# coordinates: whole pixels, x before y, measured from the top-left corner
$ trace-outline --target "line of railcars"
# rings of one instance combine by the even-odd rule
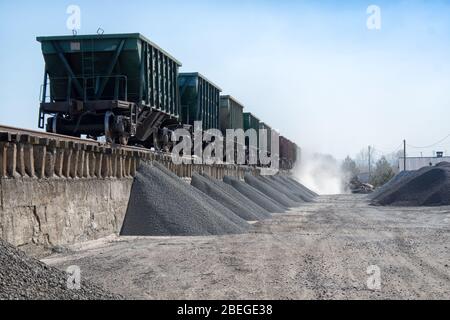
[[[191,129],[195,121],[202,121],[203,130],[215,128],[225,133],[227,129],[267,129],[269,149],[271,127],[249,112],[244,112],[244,105],[230,95],[221,95],[221,88],[199,73],[179,73],[181,63],[167,52],[140,34],[133,34],[108,34],[38,37],[45,62],[44,80],[41,90],[38,126],[50,132],[74,136],[85,135],[90,138],[106,137],[107,141],[124,144],[141,145],[145,147],[159,149],[170,148],[170,135],[173,130],[182,126]],[[291,169],[297,160],[300,149],[296,144],[284,137],[280,136],[280,168]]]

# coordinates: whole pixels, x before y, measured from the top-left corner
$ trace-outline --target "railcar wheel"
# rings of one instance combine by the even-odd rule
[[[105,137],[107,142],[109,143],[113,143],[114,141],[113,134],[111,126],[111,119],[114,115],[111,111],[107,111],[105,115],[104,121]]]
[[[128,145],[129,138],[130,137],[126,136],[123,135],[118,138],[120,139],[118,139],[120,144],[123,145]]]
[[[52,132],[56,134],[57,132],[57,121],[59,114],[60,113],[56,113],[52,120]]]

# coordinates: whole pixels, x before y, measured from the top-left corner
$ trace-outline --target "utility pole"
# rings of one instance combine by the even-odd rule
[[[369,181],[370,183],[371,171],[371,147],[369,144],[368,149],[368,163],[369,177]]]
[[[404,147],[403,149],[404,167],[404,171],[406,171],[406,140],[404,140],[403,143]]]

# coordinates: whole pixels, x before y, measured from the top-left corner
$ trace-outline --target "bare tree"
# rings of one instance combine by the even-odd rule
[[[374,169],[375,161],[376,161],[375,156],[375,148],[372,146],[368,146],[370,147],[364,148],[356,155],[355,160],[355,161],[360,172],[369,172],[369,162],[371,171]]]
[[[387,161],[388,161],[395,173],[398,173],[399,171],[399,159],[403,157],[403,151],[401,150],[398,151],[390,153],[385,156]]]
[[[357,166],[355,161],[348,156],[344,159],[344,160],[341,166],[341,169],[344,176],[349,180],[358,175],[359,174],[359,170]]]

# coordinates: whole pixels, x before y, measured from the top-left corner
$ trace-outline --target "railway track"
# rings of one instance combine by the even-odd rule
[[[226,163],[216,164],[199,164],[193,163],[193,156],[183,156],[183,165],[176,165],[173,161],[171,153],[165,153],[140,147],[115,144],[35,130],[0,125],[0,178],[30,177],[45,178],[61,177],[66,178],[87,178],[91,177],[106,178],[116,177],[117,178],[134,176],[140,161],[158,161],[181,177],[190,178],[193,171],[204,172],[215,178],[222,179],[224,175],[228,175],[243,178],[245,173],[259,174],[260,168],[249,166]]]
[[[140,160],[157,160],[168,166],[171,166],[171,155],[144,148],[132,146],[127,146],[40,131],[21,128],[10,126],[0,125],[0,178],[16,178],[25,177],[50,178],[114,178],[131,177],[135,175]]]
[[[3,131],[4,133],[26,135],[42,138],[52,139],[62,141],[70,141],[82,144],[100,147],[106,147],[116,149],[120,149],[128,151],[136,151],[164,157],[171,157],[173,154],[165,152],[160,152],[141,147],[124,145],[117,144],[113,144],[106,142],[92,140],[90,139],[80,138],[64,135],[46,132],[44,131],[20,128],[11,126],[0,125],[0,135]],[[182,159],[194,161],[193,157],[188,156],[184,156]]]
[[[33,136],[41,138],[45,138],[57,140],[62,141],[70,141],[79,143],[87,145],[91,145],[101,147],[119,148],[124,150],[145,152],[148,153],[157,153],[157,152],[141,147],[120,145],[99,141],[92,140],[90,139],[80,138],[58,134],[43,131],[28,129],[20,128],[11,126],[1,125],[0,123],[0,133],[5,132],[5,133],[25,135]]]

